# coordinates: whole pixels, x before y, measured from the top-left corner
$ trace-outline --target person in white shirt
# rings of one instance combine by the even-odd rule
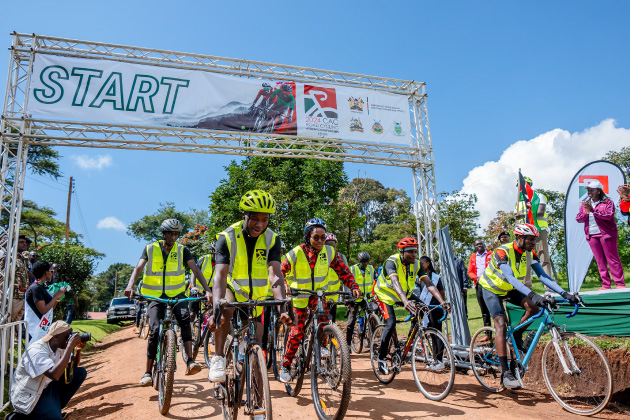
[[[17,366],[11,388],[10,399],[15,411],[7,417],[7,420],[29,419],[46,420],[63,420],[62,410],[78,390],[88,374],[85,368],[79,367],[81,359],[81,350],[86,346],[79,334],[72,334],[72,328],[66,323],[62,321],[56,321],[51,326],[45,336],[30,344]],[[67,368],[72,362],[72,369]],[[71,359],[75,348],[74,358]]]

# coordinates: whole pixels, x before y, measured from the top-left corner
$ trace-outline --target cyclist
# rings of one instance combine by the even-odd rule
[[[350,269],[361,292],[366,297],[372,295],[374,284],[374,282],[377,278],[376,272],[373,266],[369,264],[370,260],[370,254],[364,251],[358,254],[358,263],[350,267]],[[358,312],[358,306],[356,302],[348,302],[348,317],[346,331],[346,337],[347,343],[351,343],[357,318],[356,315]]]
[[[359,298],[361,293],[348,267],[342,260],[338,252],[331,247],[325,244],[327,227],[325,222],[318,218],[312,218],[306,224],[304,230],[304,243],[292,249],[287,255],[282,264],[282,270],[289,286],[293,288],[313,290],[326,290],[329,275],[332,269],[350,290],[355,298]],[[317,297],[306,295],[299,295],[293,299],[296,325],[292,327],[288,339],[279,379],[283,384],[291,381],[290,367],[299,345],[304,336],[304,328],[309,309],[314,310],[317,303]],[[321,352],[322,358],[330,357],[330,351],[322,345]]]
[[[269,114],[272,120],[276,116],[280,116],[280,123],[286,118],[290,124],[293,120],[293,116],[295,108],[295,99],[292,93],[293,88],[292,85],[284,83],[280,89],[276,89],[271,95],[268,101],[270,105],[269,108]]]
[[[521,322],[538,313],[537,305],[545,303],[553,303],[553,297],[549,295],[540,296],[531,290],[522,283],[529,271],[533,269],[542,283],[572,303],[579,303],[579,298],[575,295],[567,293],[545,273],[540,263],[538,255],[533,251],[539,232],[533,224],[520,224],[515,226],[513,233],[516,239],[511,243],[501,245],[494,251],[492,258],[479,282],[482,287],[483,297],[493,319],[496,332],[496,348],[502,371],[502,383],[507,388],[516,388],[520,385],[509,368],[507,359],[506,326],[505,310],[502,301],[506,300],[525,309]],[[521,330],[513,333],[518,347],[525,351]]]
[[[211,292],[202,273],[196,265],[193,257],[189,250],[176,242],[182,230],[182,224],[177,219],[166,219],[162,223],[160,228],[164,239],[146,246],[124,292],[125,296],[132,298],[134,284],[147,265],[142,281],[141,294],[159,298],[186,298],[186,289],[184,264],[187,264],[199,280],[206,293],[206,299],[210,302]],[[148,337],[146,370],[140,381],[140,385],[145,386],[153,385],[151,373],[158,346],[160,322],[165,316],[166,304],[155,301],[150,301],[147,308],[150,324],[150,332]],[[186,374],[191,375],[199,372],[202,368],[192,358],[192,338],[188,306],[185,302],[174,306],[173,311],[181,330],[181,335],[187,358]]]
[[[239,206],[243,213],[243,220],[235,223],[219,234],[216,245],[216,261],[213,291],[215,309],[223,297],[229,302],[243,302],[266,297],[270,286],[274,297],[279,300],[285,298],[284,278],[280,268],[281,255],[280,251],[281,247],[280,240],[277,234],[268,228],[270,215],[276,212],[276,202],[269,193],[259,190],[250,190],[241,198]],[[215,347],[216,353],[211,359],[208,379],[211,383],[224,381],[226,376],[225,343],[229,330],[229,322],[234,312],[234,308],[225,308],[215,334]],[[256,340],[261,343],[263,330],[260,320],[261,308],[257,308],[254,314],[256,318]],[[281,308],[281,320],[286,323],[291,321],[285,308]],[[211,316],[209,324],[211,331],[215,328],[215,319]]]
[[[398,242],[399,253],[391,256],[385,261],[382,272],[379,276],[374,289],[377,303],[385,320],[385,325],[379,349],[378,362],[379,371],[386,376],[390,372],[385,359],[389,349],[388,344],[395,330],[396,318],[393,305],[401,305],[407,310],[416,313],[416,304],[411,301],[419,302],[418,296],[411,294],[417,282],[422,282],[428,290],[446,310],[450,312],[450,306],[445,301],[420,264],[417,260],[419,244],[415,238],[405,237]]]
[[[208,284],[208,288],[212,288],[213,284],[214,271],[215,267],[215,247],[216,241],[211,242],[210,252],[202,256],[197,262],[197,266],[201,271]],[[198,283],[194,273],[191,273],[190,292],[191,296],[197,296],[201,293],[200,289],[201,287],[200,283]],[[190,302],[190,316],[191,322],[195,322],[196,313],[199,312],[200,306],[200,302]]]
[[[340,282],[339,277],[335,271],[331,269],[328,276],[328,280],[326,292],[332,292],[337,291],[342,289],[341,281]],[[329,309],[331,315],[331,319],[334,324],[336,321],[336,312],[338,304],[337,303],[337,296],[330,296],[329,299],[330,304]],[[326,238],[325,245],[329,246],[336,249],[338,241],[336,236],[331,232],[326,233]],[[344,254],[337,251],[342,260],[345,265],[349,267],[348,261]],[[347,287],[342,288],[347,291]]]
[[[269,83],[266,82],[262,84],[262,88],[259,91],[249,110],[250,114],[254,109],[256,107],[266,108],[268,106],[270,97],[272,93],[272,89]],[[260,98],[260,102],[258,102],[259,100]]]

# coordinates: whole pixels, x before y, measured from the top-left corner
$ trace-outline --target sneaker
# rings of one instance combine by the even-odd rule
[[[197,363],[194,361],[190,360],[187,364],[185,375],[192,375],[197,373],[201,371],[201,366]]]
[[[135,334],[137,334],[139,332],[139,328],[138,327],[134,327],[133,332]]]
[[[515,377],[513,373],[509,370],[502,374],[502,383],[506,388],[511,389],[519,388],[520,387],[520,383],[519,382]]]
[[[145,373],[140,380],[139,384],[142,386],[151,386],[153,383],[152,377],[151,373]]]
[[[320,355],[322,359],[330,358],[331,356],[331,354],[328,348],[324,346],[323,345],[320,349]]]
[[[608,288],[606,287],[602,287],[598,289],[599,291],[610,290],[611,290],[609,286]]]
[[[288,383],[292,381],[292,379],[290,371],[288,367],[283,366],[281,369],[279,377],[279,381],[283,383]]]
[[[484,335],[484,336],[480,338],[478,342],[481,344],[482,343],[486,343],[490,341],[490,337],[488,335]]]
[[[221,357],[216,355],[211,358],[208,379],[211,382],[221,382],[225,380],[226,376],[226,361],[225,357]]]
[[[383,375],[387,375],[389,374],[389,370],[387,365],[387,361],[385,360],[377,359],[379,372],[383,374]]]
[[[441,371],[445,369],[445,364],[442,362],[440,361],[435,364],[429,365],[428,368],[429,370],[434,371]]]

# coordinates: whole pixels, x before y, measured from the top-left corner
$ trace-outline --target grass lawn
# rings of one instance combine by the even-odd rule
[[[87,345],[85,349],[89,349],[93,343],[102,340],[107,335],[115,331],[123,326],[129,325],[129,322],[123,322],[119,324],[107,324],[107,319],[101,319],[97,320],[74,320],[71,325],[74,332],[87,333],[91,333],[92,339]]]

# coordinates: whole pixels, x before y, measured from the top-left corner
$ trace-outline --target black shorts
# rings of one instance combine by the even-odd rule
[[[485,288],[483,288],[482,292],[484,300],[492,318],[499,316],[506,316],[503,301],[507,301],[522,308],[522,302],[527,296],[515,289],[510,290],[505,296],[500,296]]]

